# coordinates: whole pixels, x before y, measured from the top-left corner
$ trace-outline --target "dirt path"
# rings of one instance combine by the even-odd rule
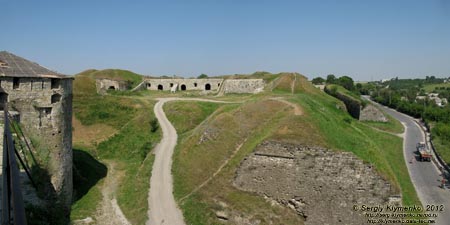
[[[166,102],[173,101],[200,101],[222,103],[230,103],[228,102],[195,98],[160,98],[154,107],[154,113],[160,124],[163,134],[162,140],[157,146],[155,150],[155,159],[152,171],[152,175],[150,181],[150,189],[148,199],[149,205],[149,209],[148,213],[149,219],[146,223],[148,225],[159,225],[163,224],[174,225],[185,225],[181,211],[178,207],[173,196],[173,186],[171,170],[172,162],[172,155],[177,142],[177,134],[175,129],[166,116],[163,110],[163,106]]]
[[[274,98],[270,98],[270,99],[278,101],[288,105],[292,107],[294,111],[294,115],[299,115],[297,116],[303,115],[303,111],[299,105],[293,103],[286,100],[281,97],[278,97]]]
[[[108,167],[108,174],[101,188],[103,198],[100,204],[100,206],[96,214],[96,224],[101,225],[132,225],[126,218],[120,208],[117,202],[115,195],[117,189],[118,179],[124,175],[115,170],[115,163],[109,161],[104,163],[106,163]]]

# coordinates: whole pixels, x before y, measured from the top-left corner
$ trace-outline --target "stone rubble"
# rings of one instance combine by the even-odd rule
[[[368,205],[373,206],[377,205],[390,204],[389,200],[391,196],[399,196],[398,191],[391,187],[391,184],[381,177],[370,164],[365,163],[350,152],[337,152],[319,147],[310,147],[272,141],[265,141],[256,148],[255,152],[242,161],[236,173],[233,185],[241,190],[258,193],[259,195],[264,196],[296,211],[298,215],[305,219],[305,224],[363,224],[367,222],[367,218],[360,213],[353,210],[353,205]]]

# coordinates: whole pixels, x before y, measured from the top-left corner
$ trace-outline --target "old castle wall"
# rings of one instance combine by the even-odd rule
[[[132,90],[157,90],[168,91],[174,89],[177,91],[218,91],[223,89],[223,93],[258,93],[263,91],[265,84],[264,80],[260,79],[218,79],[214,78],[208,79],[185,79],[158,78],[154,79],[144,79],[144,81]],[[102,93],[109,89],[124,90],[128,88],[117,81],[106,79],[96,79],[97,93]]]
[[[229,80],[225,80],[224,87],[224,93],[258,93],[263,91],[265,84],[265,82],[261,79],[231,79]]]
[[[42,152],[38,152],[41,158],[46,165],[41,165],[47,168],[50,176],[51,182],[59,199],[66,207],[70,208],[73,187],[72,178],[72,126],[71,122],[72,114],[72,78],[52,78],[30,77],[19,78],[5,77],[0,77],[0,98],[4,101],[8,101],[8,107],[10,111],[14,110],[20,112],[20,123],[26,134],[38,140]]]
[[[104,93],[108,90],[126,90],[128,89],[128,85],[127,82],[101,78],[100,79],[96,79],[96,88],[98,93]]]
[[[371,165],[367,164],[350,152],[335,152],[324,148],[303,146],[271,141],[266,141],[258,146],[255,151],[242,162],[236,173],[234,184],[239,189],[256,193],[280,204],[290,208],[305,218],[305,224],[365,224],[368,220],[362,213],[353,209],[353,205],[359,205],[363,204],[370,205],[399,204],[400,200],[398,197],[399,191],[377,173]]]
[[[223,82],[223,79],[145,79],[146,86],[144,87],[148,90],[170,90],[176,83],[178,86],[177,90],[197,90],[201,91],[204,90],[209,90],[214,91],[219,89]]]

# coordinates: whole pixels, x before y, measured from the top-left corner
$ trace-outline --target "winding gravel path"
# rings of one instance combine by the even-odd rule
[[[148,225],[159,225],[163,224],[168,225],[183,225],[185,224],[181,210],[178,208],[173,195],[173,184],[171,171],[172,161],[172,155],[177,142],[177,134],[175,129],[166,116],[163,110],[163,106],[166,102],[173,101],[200,101],[222,103],[231,103],[227,102],[206,99],[192,98],[160,98],[154,107],[154,111],[155,115],[158,120],[163,133],[162,139],[155,149],[155,160],[152,171],[152,175],[150,181],[150,193],[148,199],[149,205],[149,209],[148,213],[149,219],[146,223]]]

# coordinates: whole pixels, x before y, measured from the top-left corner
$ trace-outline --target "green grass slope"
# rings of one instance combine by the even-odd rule
[[[423,89],[427,92],[431,92],[435,91],[436,88],[450,88],[450,83],[442,83],[438,84],[428,84],[424,85]]]
[[[263,224],[269,223],[282,224],[302,224],[301,219],[290,210],[276,205],[271,205],[263,198],[254,194],[237,190],[232,184],[236,170],[242,160],[262,141],[268,139],[325,147],[340,151],[350,151],[366,162],[373,164],[379,173],[393,184],[393,187],[402,193],[404,205],[421,205],[410,180],[403,156],[402,141],[399,137],[373,129],[370,124],[364,124],[352,118],[348,114],[337,107],[341,102],[315,88],[302,75],[295,78],[286,75],[275,89],[273,95],[263,95],[241,104],[223,105],[214,110],[208,110],[209,116],[202,114],[191,114],[197,118],[187,121],[189,125],[184,124],[176,113],[168,113],[169,120],[182,122],[175,127],[179,129],[184,129],[186,134],[180,137],[173,159],[174,194],[179,203],[188,224],[218,224],[215,212],[222,209],[224,204],[230,209],[245,213],[249,217],[258,219]],[[275,95],[301,107],[303,116],[294,115],[292,108],[287,104],[271,99]],[[178,112],[186,112],[193,108],[189,104],[177,105]],[[294,94],[290,91],[294,81]],[[207,117],[205,122],[198,122]],[[175,106],[168,106],[167,110]],[[192,124],[192,120],[198,121]],[[194,128],[194,124],[200,124]]]
[[[92,94],[96,91],[95,86],[95,79],[99,78],[103,78],[121,81],[125,81],[130,82],[132,88],[142,82],[143,76],[127,70],[113,69],[97,70],[93,69],[89,69],[75,75],[74,88],[74,94],[87,94],[91,93]]]
[[[105,126],[111,127],[111,133],[105,137],[97,138],[87,135],[76,136],[73,141],[74,148],[78,149],[81,154],[74,154],[74,161],[78,162],[86,157],[97,160],[97,162],[88,164],[78,163],[80,165],[74,173],[79,175],[78,180],[88,180],[92,182],[77,182],[74,189],[82,193],[73,204],[71,216],[72,220],[85,218],[89,216],[94,218],[102,200],[102,188],[105,181],[101,177],[90,175],[89,170],[94,166],[103,168],[107,166],[114,169],[117,188],[114,193],[120,207],[129,221],[133,224],[144,224],[147,219],[148,204],[147,199],[149,184],[154,157],[149,151],[160,141],[161,131],[152,132],[150,122],[154,119],[153,108],[155,101],[124,96],[107,95],[103,96],[96,94],[94,77],[121,77],[125,79],[130,79],[136,74],[115,70],[109,70],[103,71],[89,70],[75,76],[73,106],[74,116],[80,123],[74,126],[74,133],[78,132],[78,129],[85,129],[79,132],[83,134],[87,129],[96,130]],[[86,145],[84,139],[89,139],[90,145]],[[112,176],[109,170],[107,176]],[[95,179],[93,183],[91,177]]]
[[[367,124],[375,128],[385,131],[393,133],[403,133],[404,129],[400,122],[396,120],[391,116],[385,113],[382,113],[388,118],[388,122],[383,122],[365,121],[361,123]],[[332,92],[335,92],[345,96],[353,101],[358,104],[364,107],[366,105],[371,103],[364,99],[363,99],[358,95],[350,91],[339,85],[334,84],[330,84],[325,87]]]

